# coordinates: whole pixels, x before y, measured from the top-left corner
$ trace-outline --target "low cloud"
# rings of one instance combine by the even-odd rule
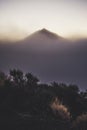
[[[39,77],[42,82],[50,82],[55,81],[67,83],[71,83],[76,84],[80,86],[80,88],[85,89],[87,86],[87,57],[86,59],[87,53],[87,39],[82,39],[74,41],[69,41],[65,39],[59,40],[52,39],[45,37],[40,36],[39,39],[37,36],[35,40],[35,38],[36,34],[35,36],[24,40],[19,43],[20,42],[14,44],[6,43],[7,44],[0,43],[0,70],[3,71],[8,72],[10,68],[17,68],[21,69],[25,72],[28,71],[33,73]]]

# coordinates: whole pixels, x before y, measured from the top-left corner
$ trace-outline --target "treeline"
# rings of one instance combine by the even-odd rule
[[[39,79],[35,76],[30,73],[28,73],[24,74],[21,70],[13,69],[14,70],[10,70],[9,74],[6,74],[2,72],[0,72],[0,122],[2,122],[2,124],[7,122],[9,124],[13,123],[17,123],[21,121],[24,123],[25,120],[25,122],[32,121],[32,123],[35,123],[35,120],[45,122],[50,122],[50,125],[47,127],[48,123],[46,124],[47,130],[50,128],[50,129],[54,129],[54,127],[59,128],[63,130],[70,129],[78,130],[86,129],[87,127],[87,91],[83,92],[79,90],[78,86],[74,85],[70,85],[62,84],[64,83],[59,84],[56,82],[54,82],[48,85],[49,84],[44,84],[40,83]],[[56,121],[58,125],[53,125],[51,128],[52,122],[55,124]],[[46,129],[42,127],[40,130],[42,129]]]

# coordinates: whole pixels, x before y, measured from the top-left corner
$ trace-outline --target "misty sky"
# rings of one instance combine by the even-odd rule
[[[47,28],[47,29],[57,33],[58,34],[65,37],[72,36],[74,36],[87,37],[87,0],[0,0],[0,39],[6,38],[7,39],[11,38],[10,39],[14,38],[18,39],[24,37],[29,34],[32,33],[37,30],[43,28]]]

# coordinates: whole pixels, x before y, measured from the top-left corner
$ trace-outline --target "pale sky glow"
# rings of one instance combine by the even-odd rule
[[[87,0],[0,0],[0,35],[1,39],[4,38],[17,38],[24,37],[29,34],[33,33],[33,32],[43,28],[47,28],[47,29],[56,33],[64,37],[73,36],[77,35],[83,37],[87,37]]]

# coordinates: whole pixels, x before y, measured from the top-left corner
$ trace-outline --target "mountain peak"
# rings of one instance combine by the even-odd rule
[[[51,32],[49,31],[45,28],[43,28],[39,31],[44,32]]]
[[[57,35],[57,34],[50,31],[45,28],[42,29],[38,31],[38,32],[50,38],[54,38],[55,39],[56,38],[57,40],[60,36]]]

